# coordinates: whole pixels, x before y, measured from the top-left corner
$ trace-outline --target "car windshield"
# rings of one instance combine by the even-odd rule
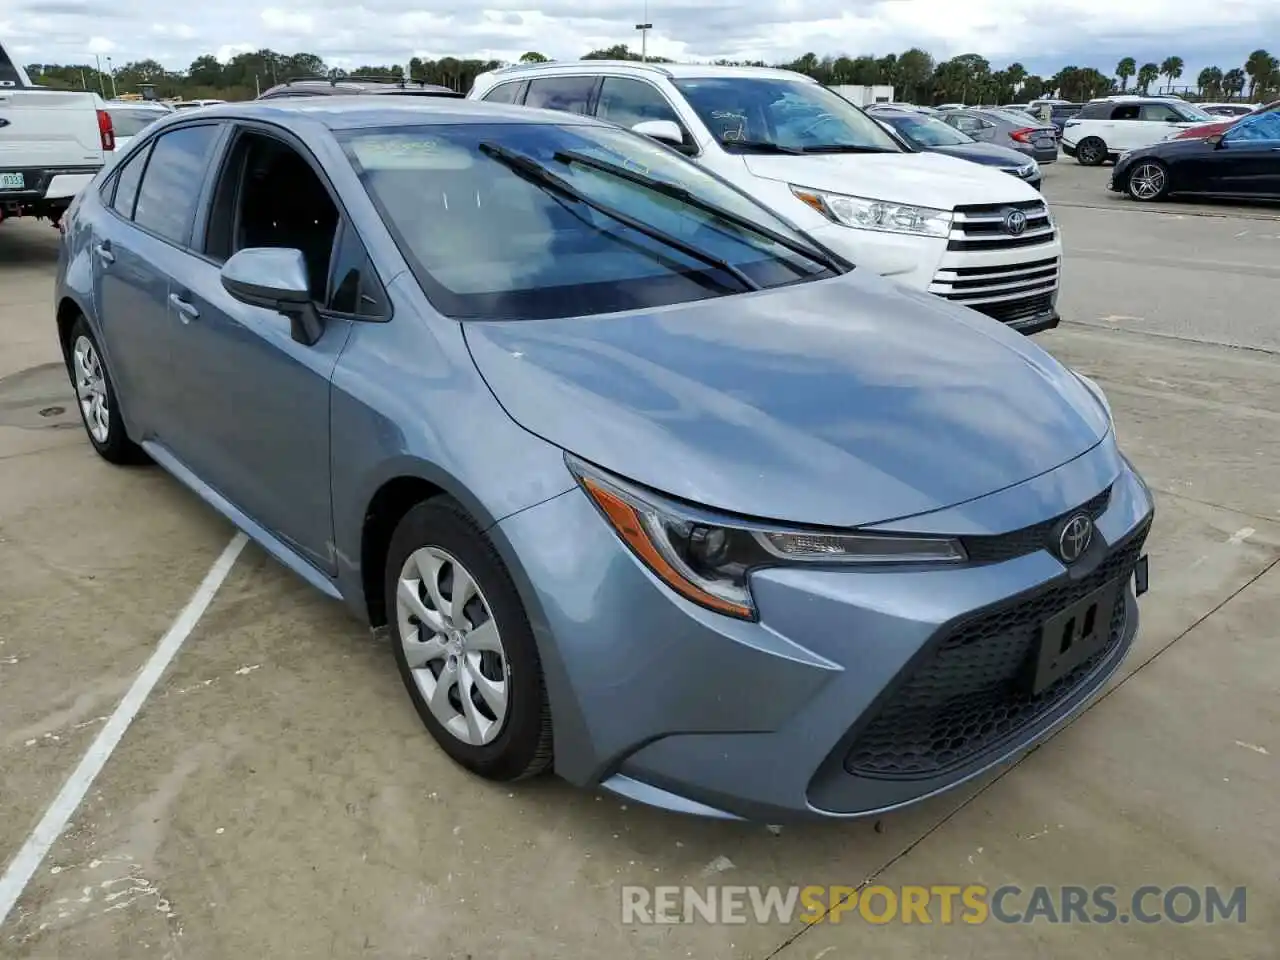
[[[434,307],[458,319],[525,319],[596,314],[666,305],[831,276],[843,269],[801,232],[742,193],[667,148],[627,130],[591,124],[485,124],[401,126],[344,132],[339,140]]]
[[[921,115],[885,115],[881,118],[890,124],[910,141],[922,147],[932,147],[951,146],[974,143],[974,139],[948,124],[935,118]]]
[[[1171,109],[1185,120],[1190,121],[1203,121],[1212,122],[1216,119],[1213,115],[1198,107],[1188,103],[1169,103]]]
[[[837,94],[816,83],[773,77],[700,77],[672,81],[723,148],[732,152],[855,152],[900,153],[903,149],[870,117]]]

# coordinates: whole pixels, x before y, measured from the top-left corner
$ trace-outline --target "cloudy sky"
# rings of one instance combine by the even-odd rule
[[[1033,71],[1050,74],[1066,63],[1111,70],[1122,55],[1158,61],[1173,53],[1184,58],[1190,80],[1202,65],[1236,66],[1259,44],[1280,55],[1280,3],[1275,0],[1218,0],[1210,5],[1184,0],[690,0],[649,0],[650,51],[679,59],[762,59],[776,63],[805,53],[886,53],[917,45],[941,58],[965,52],[979,52],[999,67],[1016,58]],[[91,63],[94,54],[112,57],[114,64],[150,57],[178,70],[206,51],[224,59],[240,51],[268,47],[282,52],[309,51],[340,67],[408,61],[409,57],[472,56],[509,60],[532,48],[556,59],[572,59],[593,48],[624,42],[639,47],[635,26],[645,15],[645,0],[487,0],[465,5],[454,0],[305,0],[222,0],[180,3],[163,0],[1,0],[0,40],[19,62]]]

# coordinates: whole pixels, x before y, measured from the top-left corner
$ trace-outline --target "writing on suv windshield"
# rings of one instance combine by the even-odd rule
[[[798,154],[831,152],[866,153],[900,153],[902,148],[872,119],[843,98],[819,84],[775,77],[711,77],[678,79],[673,82],[721,146],[730,152]]]
[[[341,136],[345,151],[433,305],[444,314],[462,319],[525,319],[587,315],[646,308],[814,280],[842,272],[848,267],[767,209],[668,150],[629,131],[592,125],[533,124],[433,125],[349,131]]]

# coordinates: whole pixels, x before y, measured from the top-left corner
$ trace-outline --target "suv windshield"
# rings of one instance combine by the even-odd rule
[[[629,131],[606,126],[539,123],[401,126],[344,132],[339,139],[362,181],[436,310],[458,319],[525,319],[589,315],[684,302],[831,276],[843,268],[787,222],[672,151]]]
[[[883,120],[891,125],[913,143],[925,147],[952,146],[973,143],[974,139],[948,124],[935,118],[921,115],[878,115]]]
[[[1197,106],[1188,103],[1178,102],[1170,102],[1169,105],[1171,109],[1185,120],[1190,121],[1198,121],[1213,122],[1217,119],[1211,114]]]
[[[703,77],[671,81],[724,149],[734,152],[855,152],[902,153],[902,149],[874,120],[839,95],[816,83],[773,77]]]

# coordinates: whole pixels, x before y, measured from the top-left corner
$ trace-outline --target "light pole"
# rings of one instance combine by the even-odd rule
[[[647,62],[647,32],[653,28],[653,24],[648,21],[648,5],[646,0],[644,7],[644,16],[645,22],[636,24],[635,29],[641,32],[642,44],[641,58],[642,62]]]
[[[112,58],[109,56],[106,58],[108,66],[108,71],[111,77],[112,95],[113,100],[118,98],[116,83],[114,74],[114,70]]]
[[[103,74],[101,68],[101,60],[99,55],[95,54],[95,59],[96,69],[101,96],[106,100],[105,85],[103,78]]]

